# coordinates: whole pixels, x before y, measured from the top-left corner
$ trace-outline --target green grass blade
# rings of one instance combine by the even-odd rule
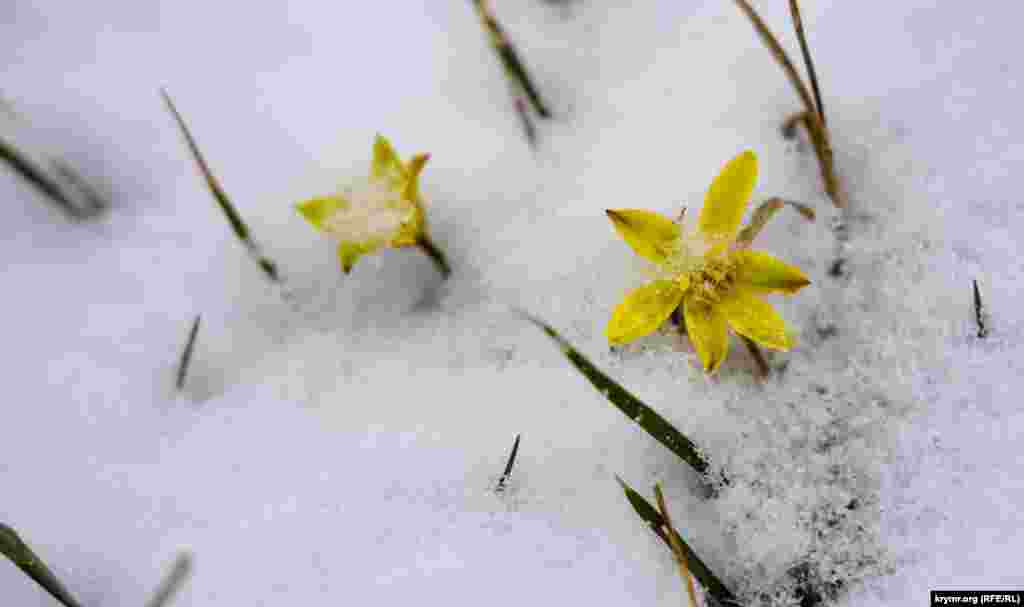
[[[665,419],[596,367],[553,329],[548,325],[534,318],[526,316],[558,344],[563,353],[580,373],[615,406],[629,418],[638,424],[649,434],[691,466],[705,479],[709,473],[709,463],[699,452],[696,445],[674,427]]]
[[[508,77],[519,85],[535,110],[544,119],[550,118],[550,113],[540,96],[538,89],[534,84],[518,54],[501,27],[486,5],[484,0],[472,0],[483,25],[488,32],[496,52]]]
[[[499,479],[495,490],[498,492],[504,491],[506,481],[509,478],[515,462],[519,448],[521,435],[517,434],[509,457],[504,471]]]
[[[620,478],[616,475],[616,479],[624,491],[627,498],[637,515],[649,525],[658,535],[671,551],[672,547],[665,530],[671,533],[678,542],[686,556],[688,568],[695,578],[701,583],[711,596],[724,605],[734,605],[738,604],[736,596],[710,570],[674,529],[670,529],[666,524],[664,519],[655,507]]]
[[[194,346],[200,325],[201,316],[197,315],[193,321],[185,348],[180,359],[176,379],[176,389],[180,391],[184,388],[188,370],[194,350]]]
[[[987,337],[989,333],[988,327],[986,321],[986,311],[983,304],[979,286],[976,279],[972,279],[973,287],[973,295],[975,314],[975,318],[977,326],[977,338],[982,339]]]
[[[180,589],[187,580],[191,573],[192,567],[192,559],[190,554],[186,553],[182,553],[177,557],[172,568],[145,607],[164,607],[170,603],[174,596]]]
[[[0,552],[14,563],[14,564],[65,607],[81,607],[63,586],[49,569],[22,540],[14,530],[5,524],[0,523]]]
[[[265,274],[274,282],[278,282],[280,278],[275,264],[260,253],[258,246],[252,238],[249,229],[215,176],[210,169],[194,138],[166,90],[160,89],[161,95],[168,109],[173,116],[204,179],[211,193],[230,224],[232,230],[258,264]]]

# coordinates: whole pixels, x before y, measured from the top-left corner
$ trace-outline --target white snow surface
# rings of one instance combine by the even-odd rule
[[[1019,513],[1024,505],[1024,406],[1019,398],[1024,313],[1016,304],[1024,197],[1011,179],[1024,171],[1019,23],[1024,13],[1016,4],[803,2],[840,174],[850,197],[844,277],[828,275],[837,253],[830,206],[807,138],[783,141],[778,126],[800,101],[732,2],[494,2],[495,11],[555,110],[534,152],[526,145],[501,69],[468,2],[259,2],[18,0],[0,6],[1,91],[60,153],[115,202],[103,221],[71,225],[5,167],[0,172],[5,411],[0,421],[0,521],[15,527],[85,607],[143,605],[180,549],[195,554],[195,570],[174,605],[485,604],[680,605],[686,593],[668,551],[633,513],[613,478],[618,474],[646,496],[659,481],[685,539],[748,604],[799,604],[790,570],[803,564],[818,581],[841,581],[834,605],[924,605],[930,588],[1024,588]],[[602,333],[613,306],[646,275],[604,216],[605,208],[696,209],[721,165],[746,148],[761,160],[755,202],[777,195],[811,204],[819,214],[814,224],[785,208],[761,234],[756,246],[802,267],[814,283],[793,297],[772,300],[801,340],[793,352],[770,355],[775,377],[760,387],[739,341],[714,381],[693,368],[693,350],[666,333],[612,354]],[[455,270],[443,284],[428,259],[411,248],[364,258],[342,276],[331,241],[308,227],[292,206],[366,172],[376,132],[388,136],[403,157],[430,152],[421,182],[433,236]],[[712,500],[700,495],[695,474],[597,393],[518,309],[535,313],[697,443],[734,481]],[[270,285],[233,236],[203,184],[157,91],[170,92],[214,170],[285,280],[284,292]],[[0,604],[29,607],[56,603],[5,559],[0,562]],[[203,319],[184,394],[172,389],[177,362],[193,316]],[[784,1],[756,3],[796,60],[799,55]],[[978,279],[990,318],[991,336],[976,339],[970,280]],[[493,492],[516,433],[523,441],[507,492]]]

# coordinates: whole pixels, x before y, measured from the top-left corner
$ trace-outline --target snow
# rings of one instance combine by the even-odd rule
[[[0,426],[1,513],[86,606],[143,604],[182,548],[195,554],[195,569],[174,605],[454,602],[679,605],[687,592],[666,548],[638,521],[613,478],[619,475],[647,497],[660,481],[680,532],[712,570],[743,596],[793,600],[795,575],[843,582],[835,605],[923,605],[930,588],[1024,588],[1017,557],[1024,486],[1019,440],[1024,410],[1016,399],[1024,328],[1017,296],[1022,201],[1010,178],[1024,170],[1016,26],[1024,12],[1008,2],[984,7],[914,0],[878,10],[858,3],[804,2],[804,15],[850,209],[843,217],[825,199],[811,148],[779,137],[779,121],[799,108],[797,99],[739,11],[729,2],[494,2],[494,9],[556,113],[531,151],[512,108],[505,80],[469,3],[306,3],[92,2],[87,7],[39,0],[0,7],[4,96],[36,124],[38,134],[115,203],[103,221],[71,225],[5,168],[0,188],[9,205],[0,232],[3,259],[6,413]],[[610,353],[602,328],[625,292],[648,278],[603,214],[606,208],[695,209],[720,166],[743,149],[755,149],[761,165],[754,201],[778,195],[814,206],[814,224],[783,208],[757,239],[757,247],[803,268],[813,285],[773,303],[801,339],[792,353],[769,355],[777,377],[760,387],[738,341],[716,380],[693,369],[693,350],[666,333]],[[454,268],[447,282],[417,249],[384,250],[342,276],[331,243],[299,217],[292,206],[366,173],[375,132],[386,133],[402,157],[429,152],[421,183],[432,235]],[[703,499],[694,473],[611,406],[518,311],[536,314],[699,445],[734,481],[716,499]],[[269,284],[233,236],[202,183],[157,92],[166,86],[215,172],[286,281],[283,290]],[[0,569],[5,605],[53,605],[52,599],[4,560]],[[175,366],[194,315],[203,319],[184,394],[174,395]],[[756,6],[797,57],[784,1]],[[976,339],[970,280],[978,279],[990,318],[991,336]],[[518,433],[523,440],[507,491],[492,491]],[[850,239],[839,249],[833,222],[845,224]],[[838,254],[846,259],[841,277],[828,275]]]

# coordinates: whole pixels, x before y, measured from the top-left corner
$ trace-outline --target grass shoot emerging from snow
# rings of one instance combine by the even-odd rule
[[[9,559],[23,572],[38,584],[64,607],[80,607],[80,605],[69,593],[46,565],[19,536],[13,529],[4,524],[0,523],[0,552]]]
[[[799,41],[803,58],[812,85],[809,89],[777,38],[747,0],[735,0],[736,4],[752,23],[762,41],[782,68],[802,101],[804,110],[783,121],[783,134],[788,138],[794,136],[797,125],[803,124],[806,129],[817,156],[826,192],[836,207],[844,207],[846,203],[834,167],[834,159],[830,133],[827,127],[817,76],[806,39],[800,11],[797,0],[789,0],[790,12]]]
[[[0,158],[26,181],[46,196],[51,203],[69,218],[77,220],[91,219],[100,215],[109,206],[87,183],[82,177],[65,162],[30,141],[30,126],[27,121],[17,114],[8,102],[0,98]]]
[[[187,342],[180,358],[176,378],[176,389],[179,391],[183,389],[186,381],[189,366],[194,351],[194,347],[200,324],[201,315],[197,315],[194,320],[188,335]]]
[[[505,488],[505,483],[510,476],[516,459],[520,443],[521,435],[517,434],[509,457],[503,472],[496,485],[495,491],[499,493],[503,492]]]
[[[515,49],[484,0],[472,0],[482,24],[502,65],[511,88],[516,111],[520,118],[527,139],[531,146],[536,145],[537,131],[527,107],[528,103],[541,118],[548,119],[552,115],[541,98],[538,90]]]
[[[10,560],[23,572],[34,581],[64,607],[82,607],[80,603],[70,594],[47,566],[21,538],[15,530],[0,522],[0,552]],[[178,556],[171,570],[154,593],[151,599],[146,603],[146,607],[166,607],[190,576],[192,568],[191,554],[183,553]]]
[[[258,245],[253,239],[249,229],[209,167],[187,125],[175,106],[166,90],[161,89],[161,94],[168,109],[172,114],[209,189],[228,221],[234,233],[263,272],[272,282],[279,283],[280,279],[276,266],[273,262],[262,254]]]
[[[678,554],[687,571],[696,578],[713,598],[723,605],[738,605],[737,597],[715,576],[694,551],[690,548],[671,524],[669,520],[643,497],[620,478],[615,476],[634,510],[638,515],[666,545],[673,554]],[[656,488],[656,493],[660,495],[660,488]]]
[[[982,339],[987,338],[989,331],[986,320],[987,316],[982,300],[979,286],[977,280],[973,279],[973,296],[975,312],[975,318],[977,326],[977,338]]]
[[[191,575],[192,567],[192,556],[188,553],[181,553],[176,559],[170,571],[161,583],[145,607],[164,607],[170,603],[175,595],[181,588]]]

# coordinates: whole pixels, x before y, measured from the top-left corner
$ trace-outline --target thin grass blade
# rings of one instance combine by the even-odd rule
[[[537,143],[537,132],[536,127],[527,110],[524,100],[519,96],[515,101],[515,108],[525,135],[530,146],[535,148]]]
[[[983,339],[987,337],[989,332],[986,321],[986,315],[982,300],[979,286],[977,280],[973,278],[973,294],[975,313],[975,318],[977,326],[977,337]]]
[[[712,597],[724,605],[734,605],[738,604],[736,596],[714,575],[697,555],[665,520],[655,507],[620,478],[616,476],[617,480],[624,491],[628,500],[639,517],[647,523],[658,535],[671,551],[672,542],[664,530],[666,529],[674,535],[685,557],[691,573],[699,581]]]
[[[534,84],[516,50],[483,0],[472,0],[483,25],[487,31],[507,75],[522,88],[534,109],[543,118],[550,118],[550,113],[540,96],[538,89]]]
[[[170,603],[175,595],[181,588],[187,580],[191,574],[192,568],[192,558],[190,554],[183,553],[178,556],[173,565],[171,570],[162,582],[150,600],[145,607],[164,607]]]
[[[193,353],[194,347],[200,324],[201,316],[197,315],[193,321],[185,348],[180,359],[176,379],[176,387],[179,391],[184,388],[186,377]]]
[[[738,7],[749,19],[765,45],[773,56],[783,69],[794,88],[800,97],[807,111],[817,114],[817,108],[810,93],[791,60],[779,42],[777,37],[773,34],[761,17],[747,0],[735,0]]]
[[[80,607],[79,603],[73,598],[42,560],[29,548],[15,531],[7,525],[0,523],[0,552],[9,559],[20,569],[46,591],[64,607]]]
[[[801,51],[807,72],[810,80],[818,115],[822,126],[827,129],[827,124],[817,76],[806,38],[799,6],[797,0],[789,0],[789,5],[791,14],[801,49]]]
[[[512,470],[516,459],[520,443],[521,435],[517,434],[509,457],[503,473],[499,479],[497,484],[496,491],[500,492],[504,490],[506,481],[510,476]]]
[[[107,202],[73,169],[64,161],[50,154],[32,139],[31,125],[0,98],[0,160],[4,161],[27,182],[47,197],[59,210],[72,219],[83,220],[97,216],[108,207]]]
[[[691,607],[697,607],[697,602],[696,593],[693,582],[693,578],[690,574],[686,553],[680,542],[681,534],[671,533],[668,535],[671,547],[679,566],[681,575],[686,586]],[[655,484],[654,489],[656,499],[660,513],[665,523],[666,528],[670,529],[674,529],[670,514],[664,499],[660,484]]]
[[[624,414],[639,425],[649,434],[691,466],[706,480],[710,470],[709,464],[693,442],[681,433],[660,415],[608,376],[599,370],[551,327],[545,323],[527,315],[528,319],[544,331],[557,344],[573,366],[599,391]]]
[[[736,4],[752,23],[762,41],[779,64],[801,99],[806,111],[801,117],[806,126],[818,160],[826,192],[836,207],[843,208],[846,204],[834,171],[834,158],[829,135],[820,115],[814,98],[777,38],[747,0],[735,0]]]
[[[166,90],[160,89],[161,95],[168,109],[173,116],[204,179],[210,191],[226,218],[236,236],[246,248],[265,274],[274,282],[279,282],[280,278],[275,264],[260,253],[257,243],[253,240],[249,229],[215,176],[210,169],[194,138]]]

